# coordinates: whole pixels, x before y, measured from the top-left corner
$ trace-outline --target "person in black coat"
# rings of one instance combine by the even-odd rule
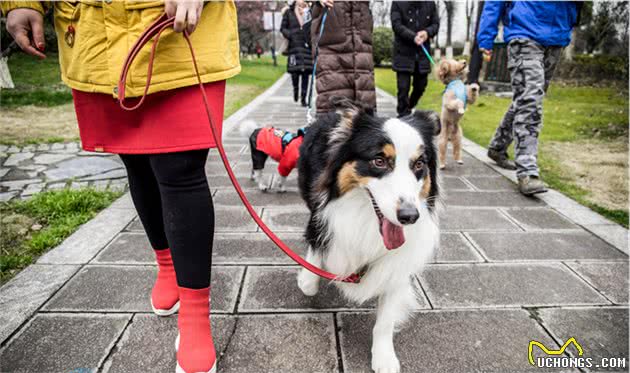
[[[393,69],[397,74],[398,105],[397,110],[399,117],[410,114],[422,96],[428,83],[428,75],[431,70],[430,62],[420,46],[422,43],[430,54],[430,41],[439,31],[439,19],[435,2],[413,1],[393,1],[391,8],[391,18],[392,26],[395,36],[394,46]],[[409,90],[412,84],[413,77],[413,90],[409,96]]]
[[[313,61],[310,43],[311,39],[310,35],[311,21],[310,9],[304,0],[295,0],[284,13],[281,25],[281,34],[289,41],[288,50],[287,69],[292,77],[294,96],[294,101],[297,102],[300,96],[302,106],[306,106],[306,98],[308,87],[309,77],[312,73],[313,65]],[[301,96],[299,89],[301,80]]]

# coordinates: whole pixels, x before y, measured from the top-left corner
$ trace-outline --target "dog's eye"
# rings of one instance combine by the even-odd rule
[[[424,165],[424,163],[422,159],[417,159],[413,165],[413,171],[416,172],[417,172],[423,169]]]
[[[371,161],[372,166],[378,168],[386,168],[387,166],[387,161],[382,157],[377,157]]]

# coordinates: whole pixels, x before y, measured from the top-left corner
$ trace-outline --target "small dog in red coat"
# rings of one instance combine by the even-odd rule
[[[239,129],[242,136],[249,137],[250,146],[252,161],[252,166],[251,179],[255,181],[261,191],[266,191],[270,189],[274,189],[278,192],[286,192],[286,180],[290,173],[297,165],[299,157],[299,148],[302,143],[305,132],[305,128],[300,128],[296,133],[272,127],[259,127],[257,123],[251,120],[247,120],[241,124]],[[279,163],[277,171],[279,175],[275,180],[273,187],[263,179],[263,171],[265,163],[268,157],[270,157]]]

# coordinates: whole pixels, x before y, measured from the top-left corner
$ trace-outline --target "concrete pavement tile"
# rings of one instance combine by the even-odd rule
[[[442,186],[446,189],[447,193],[450,190],[468,190],[468,191],[472,190],[469,185],[464,182],[461,178],[449,176],[450,177],[442,177]]]
[[[218,175],[208,176],[208,182],[211,189],[218,188],[224,188],[229,190],[233,188],[233,185],[227,174],[223,175]],[[249,175],[240,175],[242,176],[237,176],[237,180],[242,188],[250,189],[257,188],[256,182],[252,180]]]
[[[428,265],[420,276],[421,282],[434,308],[450,308],[528,306],[557,305],[608,304],[610,303],[568,269],[560,264],[451,264],[447,265]]]
[[[0,288],[0,329],[0,342],[2,342],[25,321],[52,295],[73,275],[79,270],[79,266],[71,265],[39,265],[35,264],[27,267]]]
[[[518,260],[555,260],[600,259],[625,259],[627,256],[598,238],[586,232],[579,232],[558,233],[524,232],[482,233],[470,233],[469,235],[478,248],[491,260],[501,261]]]
[[[403,372],[425,373],[512,372],[544,372],[544,370],[530,365],[527,358],[527,348],[530,340],[535,339],[547,345],[553,345],[553,341],[541,327],[523,310],[459,310],[457,311],[423,311],[412,314],[411,318],[394,337],[394,346]],[[348,373],[370,372],[372,331],[375,319],[375,313],[339,313],[338,323],[344,371]],[[535,356],[543,355],[537,351]]]
[[[134,209],[113,208],[107,208],[99,213],[96,217],[83,225],[74,233],[55,248],[51,250],[38,259],[37,264],[83,264],[89,261],[117,234],[137,215]]]
[[[443,176],[472,176],[470,175],[479,176],[496,176],[497,174],[493,169],[474,159],[470,157],[464,158],[465,165],[458,165],[453,161],[449,159],[446,169],[440,171]]]
[[[472,184],[478,189],[484,191],[493,191],[498,190],[517,191],[517,186],[512,182],[508,179],[497,174],[496,177],[486,177],[470,176],[466,176],[465,179]]]
[[[627,229],[617,224],[608,224],[604,225],[584,225],[585,228],[605,241],[609,243],[617,248],[626,254],[630,254],[628,243],[629,234]]]
[[[269,192],[262,192],[257,189],[250,189],[245,190],[246,196],[251,204],[255,206],[267,206],[271,205],[275,206],[292,205],[306,206],[303,201],[297,190],[289,190],[285,193],[277,193],[273,191]],[[242,201],[234,190],[226,189],[220,189],[213,199],[215,204],[221,206],[242,206]]]
[[[480,262],[484,259],[477,254],[461,233],[442,233],[440,236],[440,245],[435,254],[433,261],[437,263],[450,262]]]
[[[150,304],[150,294],[155,279],[157,268],[152,266],[86,266],[42,308],[52,311],[127,312],[152,312]],[[232,312],[235,303],[243,271],[243,267],[213,267],[211,289],[212,287],[212,310],[218,312]]]
[[[122,232],[103,250],[90,262],[93,263],[103,263],[126,264],[156,264],[154,252],[145,233],[137,232]]]
[[[214,265],[223,264],[294,264],[294,262],[286,255],[263,233],[249,233],[247,234],[220,234],[215,236],[213,247],[212,259]],[[300,255],[304,257],[307,250],[307,244],[300,234],[285,234],[279,234],[279,236],[290,248]]]
[[[553,210],[548,208],[533,208],[531,209],[509,209],[505,211],[522,226],[527,230],[542,229],[578,229],[580,228]]]
[[[169,372],[174,371],[176,364],[176,355],[174,344],[178,332],[177,317],[158,317],[146,314],[135,314],[131,323],[115,347],[113,353],[103,366],[103,373]],[[235,323],[235,318],[221,315],[213,315],[211,318],[213,339],[218,356],[226,347]]]
[[[590,371],[601,371],[610,370],[627,372],[629,355],[628,354],[628,308],[614,308],[602,307],[600,308],[574,308],[568,309],[564,308],[542,309],[537,312],[543,323],[556,339],[562,343],[573,336],[582,347],[585,358],[593,358],[593,364],[599,364],[602,358],[625,358],[625,368],[604,369],[593,366]],[[570,352],[575,356],[575,350]]]
[[[262,217],[264,222],[274,231],[300,232],[301,233],[305,232],[310,216],[307,207],[301,208],[265,208]]]
[[[258,227],[244,206],[215,206],[215,232],[252,232],[256,231]],[[260,208],[255,208],[255,209],[260,217],[262,211]]]
[[[345,299],[334,285],[330,284],[326,281],[320,281],[320,291],[315,297],[306,297],[297,286],[298,267],[249,267],[246,276],[240,303],[238,307],[239,312],[285,312],[346,309],[357,308],[370,308],[374,307],[374,301],[364,305],[358,305]]]
[[[594,262],[572,263],[566,263],[575,271],[588,282],[616,304],[628,304],[629,280],[629,266],[627,261],[621,262]]]
[[[130,315],[119,314],[115,315],[49,314],[38,314],[33,320],[0,354],[0,371],[13,373],[24,372],[95,372],[97,368],[103,361],[130,318]]]
[[[545,204],[538,199],[524,196],[520,193],[511,191],[507,192],[500,191],[492,192],[466,191],[460,191],[456,193],[449,193],[445,199],[446,206],[463,206],[496,207],[503,206],[507,207],[524,206],[530,207],[535,206],[542,206]]]
[[[447,207],[440,215],[440,226],[442,230],[451,231],[469,231],[480,230],[501,231],[515,231],[520,229],[510,221],[496,209],[477,209],[465,208]]]
[[[316,372],[338,372],[334,324],[332,314],[306,314],[294,315],[261,315],[239,316],[230,343],[218,365],[217,370],[223,373],[241,373]]]

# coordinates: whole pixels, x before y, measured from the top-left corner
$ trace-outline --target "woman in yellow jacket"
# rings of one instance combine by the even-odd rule
[[[180,32],[186,28],[190,33],[205,90],[209,99],[214,123],[220,126],[223,116],[225,80],[239,73],[237,16],[233,0],[204,3],[200,0],[169,0],[163,1],[131,0],[82,0],[78,2],[1,2],[2,11],[7,17],[7,29],[25,53],[44,59],[43,13],[47,7],[53,7],[62,78],[72,89],[82,144],[85,150],[119,154],[127,169],[131,194],[135,205],[157,259],[158,273],[151,295],[152,308],[157,315],[166,316],[179,311],[176,372],[214,372],[217,367],[209,320],[209,296],[211,254],[214,226],[214,212],[204,167],[209,149],[215,146],[202,106],[188,48]],[[176,17],[175,28],[163,33],[157,50],[149,94],[144,104],[137,111],[124,111],[115,102],[117,82],[127,53],[144,30],[165,12]],[[126,97],[140,96],[145,88],[150,45],[139,54],[127,77]]]

